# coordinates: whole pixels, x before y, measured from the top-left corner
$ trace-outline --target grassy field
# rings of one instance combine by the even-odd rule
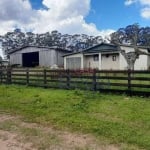
[[[43,126],[52,126],[57,129],[62,130],[68,130],[66,131],[81,133],[85,134],[86,133],[94,135],[99,141],[110,144],[114,144],[118,145],[122,149],[132,149],[136,150],[139,149],[143,149],[150,150],[150,103],[149,98],[135,97],[128,97],[125,95],[118,95],[95,93],[87,91],[72,90],[62,90],[48,89],[28,87],[24,86],[6,85],[0,85],[0,114],[7,113],[14,115],[22,116],[25,121],[28,122],[37,123]]]

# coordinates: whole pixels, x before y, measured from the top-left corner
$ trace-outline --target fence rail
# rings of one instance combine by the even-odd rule
[[[125,70],[127,71],[121,70],[68,70],[62,70],[30,69],[0,69],[0,83],[3,84],[19,84],[36,86],[48,88],[49,87],[53,88],[70,89],[78,89],[89,90],[105,92],[117,92],[126,93],[130,95],[139,95],[150,96],[150,71],[137,71]]]

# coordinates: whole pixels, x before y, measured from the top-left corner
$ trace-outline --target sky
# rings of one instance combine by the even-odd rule
[[[106,36],[120,28],[125,27],[132,24],[137,23],[141,26],[150,26],[150,0],[0,0],[0,35],[4,35],[5,33],[13,31],[16,28],[20,28],[24,32],[31,31],[35,33],[41,33],[50,32],[53,30],[57,30],[62,33],[73,34],[81,34],[96,35]]]

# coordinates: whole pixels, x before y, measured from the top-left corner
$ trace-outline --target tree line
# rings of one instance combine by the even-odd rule
[[[72,35],[66,34],[62,34],[56,30],[51,32],[47,32],[42,34],[37,34],[30,32],[23,33],[20,29],[16,29],[12,32],[7,32],[4,36],[0,36],[0,40],[2,43],[2,48],[3,52],[7,55],[11,50],[20,48],[26,46],[43,46],[47,47],[56,46],[69,50],[75,52],[80,51],[87,48],[100,43],[104,40],[103,39],[101,36],[91,36],[84,34],[78,34]]]
[[[53,46],[57,46],[66,49],[70,51],[75,52],[81,51],[85,49],[103,42],[109,42],[114,44],[117,45],[118,51],[119,49],[127,62],[128,66],[128,69],[134,69],[134,65],[137,58],[141,55],[150,55],[150,27],[140,27],[139,24],[135,23],[136,24],[129,25],[123,28],[120,28],[115,32],[111,34],[110,35],[109,39],[104,38],[101,36],[91,36],[84,34],[78,34],[72,35],[66,34],[62,34],[55,30],[55,31],[45,33],[41,34],[37,34],[30,32],[23,33],[20,29],[16,29],[12,32],[7,32],[4,36],[0,36],[0,40],[2,44],[2,48],[3,52],[7,55],[10,51],[21,47],[28,46],[46,46],[50,47]],[[134,52],[130,52],[126,53],[125,50],[121,49],[121,44],[125,45],[129,45],[133,46],[134,50]],[[144,52],[140,50],[139,46],[143,46],[147,47],[147,51]]]

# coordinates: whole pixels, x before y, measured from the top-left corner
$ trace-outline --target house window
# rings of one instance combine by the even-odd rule
[[[99,61],[99,55],[97,54],[93,56],[93,60],[95,61]]]
[[[116,55],[113,55],[112,58],[113,61],[116,61]]]

